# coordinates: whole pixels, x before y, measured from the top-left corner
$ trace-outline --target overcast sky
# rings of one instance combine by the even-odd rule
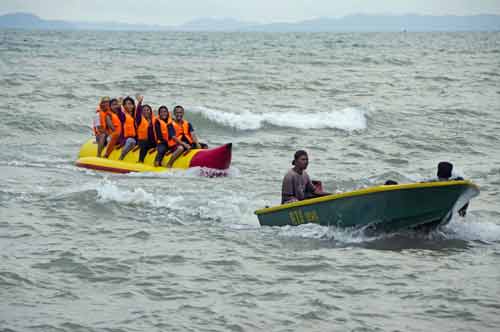
[[[196,0],[40,0],[0,0],[0,14],[15,12],[28,12],[33,13],[45,19],[58,19],[76,21],[108,21],[151,24],[174,25],[184,23],[195,18],[206,17],[229,17],[241,20],[262,23],[289,21],[296,21],[318,17],[338,17],[356,13],[375,14],[403,14],[410,13],[436,15],[451,14],[456,15],[491,14],[500,14],[500,0],[343,0]]]

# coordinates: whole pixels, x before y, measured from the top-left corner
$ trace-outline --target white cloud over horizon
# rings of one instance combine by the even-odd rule
[[[0,15],[15,12],[28,12],[39,16],[44,19],[52,19],[73,21],[104,22],[112,21],[125,23],[144,24],[178,25],[200,17],[219,17],[234,18],[239,20],[263,23],[303,20],[318,17],[339,17],[352,14],[394,14],[455,15],[500,14],[500,1],[496,0],[419,0],[381,0],[377,1],[363,0],[353,0],[346,2],[327,0],[231,0],[183,0],[179,1],[163,0],[105,0],[1,0],[0,5]]]

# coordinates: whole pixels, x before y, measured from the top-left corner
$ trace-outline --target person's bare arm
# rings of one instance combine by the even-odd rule
[[[293,178],[288,175],[286,175],[283,180],[282,187],[282,197],[283,203],[290,202],[298,201],[298,197],[295,197],[294,188]]]
[[[180,140],[177,136],[173,136],[172,139],[179,145],[184,147],[185,151],[187,151],[191,149],[191,146],[188,144]]]
[[[111,118],[109,114],[107,114],[106,117],[106,123],[107,127],[111,129],[111,131],[115,131],[115,129],[112,122]]]
[[[141,123],[142,118],[142,114],[143,110],[142,108],[143,96],[142,96],[138,94],[136,96],[137,103],[135,115],[135,122],[137,126]]]
[[[201,147],[201,146],[197,137],[194,131],[192,131],[191,134],[193,141],[196,145],[196,146],[199,150]]]

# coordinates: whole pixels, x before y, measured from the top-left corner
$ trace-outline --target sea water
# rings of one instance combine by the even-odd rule
[[[307,34],[281,33],[202,33],[40,32],[1,30],[0,35],[0,305],[0,331],[498,331],[500,324],[500,153],[500,33],[329,33]],[[344,191],[380,184],[389,179],[407,183],[435,176],[438,161],[452,161],[456,173],[472,180],[481,187],[481,195],[472,201],[466,218],[456,217],[446,227],[427,234],[409,232],[381,235],[310,225],[277,228],[260,227],[253,210],[280,202],[281,181],[297,148],[309,151],[311,178],[322,180],[326,191]],[[205,178],[198,169],[161,174],[116,175],[80,169],[74,165],[81,144],[91,137],[91,123],[99,96],[135,95],[144,94],[146,103],[156,107],[182,104],[200,139],[212,146],[233,142],[233,162],[227,178]]]

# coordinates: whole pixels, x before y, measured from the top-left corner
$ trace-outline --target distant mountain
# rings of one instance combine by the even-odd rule
[[[61,30],[109,30],[132,31],[160,31],[164,30],[177,31],[251,31],[274,32],[373,32],[396,31],[500,31],[500,15],[448,16],[406,15],[351,15],[340,18],[320,18],[298,22],[284,23],[259,24],[244,22],[229,18],[200,18],[178,26],[149,25],[108,22],[91,23],[87,22],[72,22],[56,20],[45,20],[29,13],[15,13],[0,16],[0,28],[31,29],[38,30],[42,29]]]
[[[51,20],[44,20],[32,14],[26,13],[14,13],[0,16],[0,28],[28,29],[74,29],[77,27],[73,24],[68,22],[63,21]]]
[[[173,29],[170,27],[159,25],[132,24],[112,22],[97,22],[93,23],[89,22],[75,22],[76,29],[81,30],[94,30],[117,31],[157,31],[168,30]]]
[[[390,15],[351,15],[340,18],[321,18],[293,23],[278,23],[261,25],[249,28],[254,31],[279,32],[367,32],[371,31],[375,32],[394,31],[500,31],[500,15],[451,16],[429,16],[409,14],[396,16]]]
[[[27,13],[14,13],[0,16],[0,28],[26,29],[35,30],[105,30],[128,31],[149,31],[170,29],[169,27],[157,25],[149,25],[131,24],[111,22],[99,22],[95,23],[89,22],[72,22],[56,20],[44,20],[35,15]]]

